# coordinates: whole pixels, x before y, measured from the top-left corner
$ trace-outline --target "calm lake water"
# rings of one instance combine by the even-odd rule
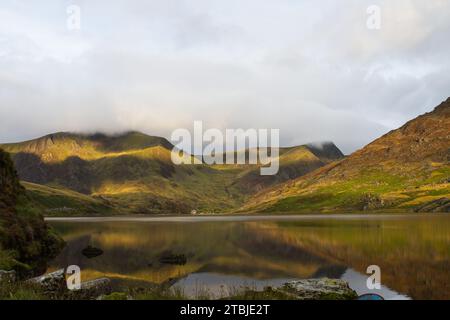
[[[344,279],[360,294],[375,292],[389,299],[450,299],[450,215],[355,215],[349,216],[337,215],[333,216],[261,216],[239,217],[166,217],[144,218],[93,218],[49,219],[50,224],[63,236],[67,243],[66,249],[51,264],[49,271],[74,264],[81,267],[83,281],[104,276],[111,278],[117,289],[127,286],[145,286],[151,283],[164,283],[171,279],[189,295],[198,296],[205,292],[219,296],[243,286],[261,288],[265,286],[282,284],[288,280],[323,277]],[[367,275],[366,270],[369,265],[378,265],[381,269],[382,290],[367,290],[366,285]],[[160,258],[176,254],[183,255],[188,259],[184,265],[162,264]],[[102,249],[103,255],[89,259],[80,252],[89,245]]]

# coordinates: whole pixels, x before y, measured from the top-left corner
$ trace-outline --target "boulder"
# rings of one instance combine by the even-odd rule
[[[51,297],[58,297],[64,294],[67,289],[67,285],[65,275],[65,269],[61,269],[51,273],[45,274],[41,276],[27,280],[28,282],[40,285],[42,287],[45,294]]]
[[[183,265],[184,265],[187,263],[187,259],[186,255],[182,254],[165,253],[164,255],[160,257],[159,262],[162,264]]]
[[[77,290],[69,290],[67,287],[64,268],[60,270],[27,280],[29,283],[36,284],[42,287],[45,295],[53,299],[85,300],[91,300],[96,299],[101,296],[109,295],[112,291],[111,280],[107,278],[101,278],[81,283],[81,288]]]
[[[378,209],[382,208],[386,205],[385,204],[384,200],[380,198],[380,196],[373,194],[368,193],[370,194],[364,194],[361,198],[360,203],[361,209],[365,211]]]
[[[60,289],[61,287],[66,288],[65,270],[63,269],[59,269],[59,270],[37,277],[27,280],[32,283],[38,284],[43,287],[46,291],[55,291]]]
[[[2,281],[15,282],[16,278],[16,273],[13,269],[13,271],[8,271],[0,270],[0,281]]]
[[[348,283],[342,280],[338,279],[320,278],[322,279],[312,279],[292,281],[286,283],[280,287],[266,287],[263,291],[247,290],[225,299],[238,300],[353,300],[358,297],[357,293],[349,287]]]
[[[111,280],[107,278],[100,278],[97,279],[81,283],[81,288],[78,290],[73,290],[68,292],[68,299],[79,300],[93,300],[98,298],[102,296],[110,295],[112,292]]]
[[[310,279],[293,281],[286,283],[281,287],[276,289],[277,290],[288,295],[297,300],[349,300],[357,298],[357,293],[351,289],[346,281],[337,279],[320,278],[322,279]]]
[[[93,247],[90,245],[89,245],[84,249],[82,251],[82,255],[90,259],[94,258],[103,254],[103,250],[102,250],[98,248]]]

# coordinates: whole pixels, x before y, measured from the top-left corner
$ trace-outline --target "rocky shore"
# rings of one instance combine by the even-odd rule
[[[113,292],[111,280],[107,278],[103,278],[82,282],[79,290],[68,290],[65,275],[65,270],[62,269],[42,276],[20,281],[17,279],[14,271],[0,271],[0,286],[11,287],[17,286],[24,287],[39,293],[41,297],[45,299],[68,300],[123,300],[146,299],[172,299],[177,298],[188,299],[175,290],[172,290],[166,286],[156,286],[152,289],[135,288],[127,292]],[[237,299],[246,300],[352,300],[357,298],[356,292],[350,288],[347,282],[339,279],[334,279],[323,278],[319,279],[309,279],[293,281],[288,282],[279,287],[267,287],[260,291],[244,289],[240,292],[221,299],[232,300]]]
[[[309,279],[290,281],[279,287],[267,287],[261,291],[247,290],[236,296],[229,297],[229,299],[236,299],[265,300],[353,300],[358,297],[357,293],[352,289],[351,289],[346,281],[339,279],[319,278],[321,279]]]

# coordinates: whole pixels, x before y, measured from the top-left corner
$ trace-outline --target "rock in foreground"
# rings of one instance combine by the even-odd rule
[[[69,292],[68,297],[69,299],[82,300],[88,300],[97,299],[102,296],[112,294],[111,280],[107,278],[99,278],[101,279],[90,280],[92,281],[82,282],[80,290],[74,290]]]
[[[45,294],[52,298],[57,298],[61,296],[66,292],[67,288],[65,276],[65,269],[61,269],[56,271],[34,278],[28,280],[29,283],[32,283],[40,286]]]
[[[349,287],[348,283],[339,279],[333,279],[323,278],[321,279],[314,279],[300,280],[288,282],[282,286],[277,288],[271,287],[267,287],[262,291],[256,291],[248,290],[240,295],[228,298],[231,299],[246,299],[271,300],[352,300],[358,297],[357,293]]]
[[[4,281],[13,282],[16,280],[16,272],[14,271],[8,271],[0,270],[0,281]]]
[[[332,279],[324,278],[322,279],[313,279],[293,281],[287,283],[282,287],[277,289],[289,295],[293,295],[294,298],[298,300],[349,300],[357,298],[357,293],[349,287],[348,283],[339,279]]]
[[[77,290],[68,290],[65,275],[65,269],[61,269],[54,272],[28,280],[28,282],[38,285],[42,288],[45,295],[53,299],[84,300],[91,300],[96,299],[100,296],[109,294],[112,292],[111,281],[107,278],[101,278],[81,283],[81,288]]]

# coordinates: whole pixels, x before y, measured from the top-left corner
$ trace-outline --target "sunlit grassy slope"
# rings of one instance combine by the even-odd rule
[[[54,188],[47,186],[26,182],[22,182],[22,184],[26,189],[27,194],[29,198],[37,207],[41,207],[46,216],[60,216],[69,214],[74,215],[90,212],[92,214],[115,214],[115,209],[110,202],[102,198],[83,194],[61,187]]]
[[[137,132],[129,132],[114,136],[99,134],[87,135],[61,132],[59,133],[51,134],[38,139],[17,143],[3,144],[2,148],[13,154],[20,153],[28,153],[36,155],[45,163],[57,163],[66,160],[71,157],[78,157],[85,160],[93,160],[108,157],[113,157],[127,154],[140,153],[145,149],[160,146],[166,148],[171,148],[170,142],[163,138],[150,136]]]
[[[114,136],[59,133],[26,142],[2,145],[4,149],[11,153],[22,180],[51,187],[53,191],[28,184],[29,193],[52,215],[88,214],[173,213],[208,212],[328,212],[371,211],[450,211],[450,166],[450,122],[449,118],[450,99],[432,111],[409,122],[402,127],[387,134],[346,158],[331,142],[320,146],[308,145],[279,149],[280,170],[275,176],[260,176],[260,165],[174,165],[171,160],[172,145],[164,138],[153,137],[137,132],[130,132]],[[68,189],[77,193],[69,194]]]
[[[450,98],[430,113],[421,116],[409,122],[400,128],[390,132],[345,159],[330,164],[302,177],[257,194],[246,203],[242,210],[274,212],[318,212],[391,210],[398,211],[450,211],[450,205]]]
[[[64,215],[152,213],[189,213],[193,210],[200,212],[228,212],[240,207],[250,195],[272,185],[298,177],[343,156],[341,152],[331,143],[326,144],[320,148],[309,146],[303,146],[280,149],[280,172],[274,176],[260,176],[259,164],[253,165],[225,166],[217,165],[174,165],[171,160],[172,145],[164,138],[153,137],[137,132],[129,132],[124,134],[109,136],[100,134],[86,135],[67,133],[56,133],[37,139],[19,143],[1,145],[4,149],[11,153],[20,176],[23,181],[31,197],[46,210],[48,215]]]

